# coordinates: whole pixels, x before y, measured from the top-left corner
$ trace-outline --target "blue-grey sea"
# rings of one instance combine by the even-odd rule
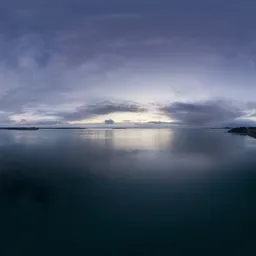
[[[210,129],[176,129],[167,129],[46,130],[32,131],[0,131],[0,255],[36,255],[132,255],[228,255],[255,255],[256,227],[256,140],[247,136],[231,135],[224,130]]]

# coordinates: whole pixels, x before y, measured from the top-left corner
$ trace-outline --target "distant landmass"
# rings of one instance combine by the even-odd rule
[[[39,130],[39,128],[33,127],[1,127],[0,129],[3,130],[21,130],[30,131],[33,130],[31,131]]]
[[[39,128],[40,130],[45,129],[49,129],[47,130],[51,129],[58,130],[62,129],[63,131],[63,129],[66,130],[72,130],[70,129],[75,130],[73,129],[80,130],[84,130],[89,128],[81,127],[41,127]]]
[[[211,127],[209,128],[202,128],[205,129],[223,129],[228,130],[232,128],[230,127]]]
[[[29,131],[33,131],[45,129],[61,130],[77,129],[82,130],[87,129],[89,128],[77,127],[39,127],[41,128],[37,127],[0,127],[0,130],[16,130]]]
[[[230,133],[232,133],[242,135],[246,135],[256,138],[256,127],[235,127],[237,128],[233,128],[228,131]]]

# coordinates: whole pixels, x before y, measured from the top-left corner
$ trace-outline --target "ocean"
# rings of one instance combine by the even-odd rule
[[[256,193],[256,140],[247,136],[228,134],[224,130],[172,128],[174,129],[113,129],[14,131],[0,130],[0,255],[150,255],[255,255]]]

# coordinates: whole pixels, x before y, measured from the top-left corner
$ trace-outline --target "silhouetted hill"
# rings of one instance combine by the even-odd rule
[[[0,129],[3,130],[19,130],[32,131],[30,130],[36,131],[34,130],[39,130],[39,128],[33,127],[1,127]]]
[[[239,128],[234,128],[228,131],[230,133],[232,133],[242,135],[247,135],[251,137],[256,138],[256,127],[237,127]]]
[[[229,133],[233,133],[246,134],[248,133],[248,128],[244,127],[236,127],[238,128],[233,128],[228,131]]]

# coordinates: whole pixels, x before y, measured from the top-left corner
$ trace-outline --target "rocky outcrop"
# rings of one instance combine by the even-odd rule
[[[256,127],[237,127],[239,128],[234,128],[228,131],[230,133],[232,133],[242,135],[247,135],[251,137],[256,138]]]
[[[230,133],[245,134],[249,133],[248,132],[248,128],[244,127],[239,127],[237,128],[233,128],[228,131]]]

